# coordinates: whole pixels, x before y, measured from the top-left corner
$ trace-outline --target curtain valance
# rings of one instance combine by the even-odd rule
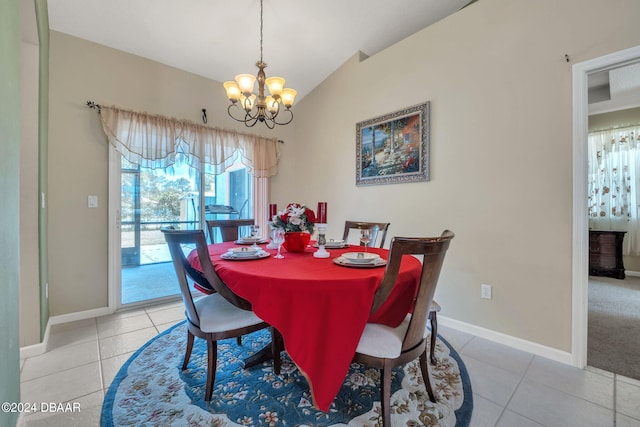
[[[234,163],[238,151],[242,162],[247,168],[249,173],[260,178],[276,175],[279,156],[279,147],[276,138],[267,138],[239,133],[235,131],[209,127],[185,120],[181,120],[140,112],[129,111],[113,106],[101,106],[100,115],[104,131],[110,143],[131,163],[153,169],[171,167],[181,156],[191,166],[206,173],[219,174],[223,172]]]

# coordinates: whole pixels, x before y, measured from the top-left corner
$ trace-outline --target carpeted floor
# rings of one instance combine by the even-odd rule
[[[270,335],[264,330],[245,336],[241,347],[232,340],[220,341],[218,347],[218,367],[214,389],[214,397],[210,403],[203,400],[206,377],[206,345],[202,339],[196,339],[189,367],[185,372],[180,370],[186,341],[186,328],[183,322],[152,339],[133,355],[123,366],[106,394],[103,405],[101,427],[128,425],[162,426],[167,425],[211,426],[298,426],[302,425],[325,426],[379,426],[379,371],[353,364],[338,395],[327,413],[313,409],[307,381],[283,351],[282,375],[274,375],[271,362],[248,369],[241,368],[241,360],[269,343]],[[417,360],[393,371],[392,390],[392,424],[407,426],[467,427],[470,423],[473,401],[469,377],[462,360],[443,338],[439,337],[436,347],[437,366],[429,366],[433,388],[441,399],[436,405],[427,398]]]
[[[601,277],[590,277],[589,284],[588,343],[587,365],[640,380],[640,278],[629,276],[624,280]]]

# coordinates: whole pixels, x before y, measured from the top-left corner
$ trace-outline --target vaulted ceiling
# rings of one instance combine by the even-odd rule
[[[233,80],[234,76],[241,73],[256,74],[255,62],[260,58],[260,0],[255,0],[48,0],[50,29],[137,55],[218,81]],[[287,79],[286,86],[298,89],[298,99],[302,98],[347,60],[359,51],[371,56],[416,32],[456,12],[471,1],[464,0],[264,0],[264,60],[268,65],[267,76],[280,76]]]

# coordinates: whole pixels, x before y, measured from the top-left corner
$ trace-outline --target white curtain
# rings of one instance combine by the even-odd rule
[[[640,256],[640,222],[638,217],[640,180],[640,125],[594,132],[589,134],[589,225],[591,229],[626,231],[623,246],[623,255]]]
[[[192,167],[210,174],[221,174],[234,163],[236,151],[240,153],[243,164],[247,167],[249,173],[258,178],[267,178],[276,174],[280,154],[277,140],[273,138],[265,138],[202,125],[188,121],[121,109],[114,106],[102,106],[100,112],[103,128],[111,144],[131,163],[153,169],[171,167],[181,156]]]

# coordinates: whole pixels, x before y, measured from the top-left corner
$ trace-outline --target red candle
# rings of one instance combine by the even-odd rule
[[[328,223],[327,222],[327,202],[318,202],[317,217],[318,222],[322,224]]]
[[[268,220],[271,221],[273,217],[273,216],[277,215],[277,204],[269,204],[269,216]]]

